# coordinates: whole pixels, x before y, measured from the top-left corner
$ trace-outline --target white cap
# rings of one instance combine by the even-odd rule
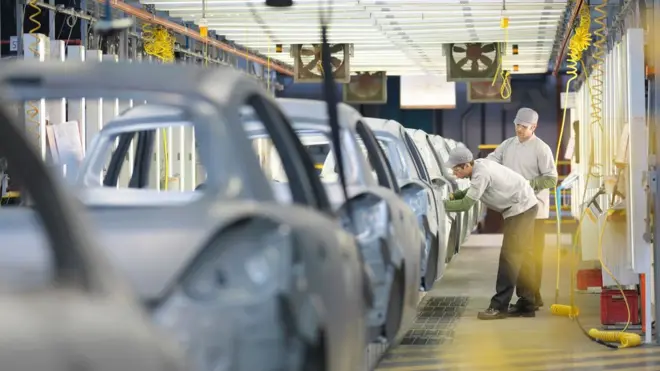
[[[458,165],[465,164],[473,161],[473,155],[471,151],[467,148],[462,146],[457,146],[450,152],[448,161],[445,163],[446,167],[452,168]]]
[[[514,120],[514,124],[517,125],[529,126],[537,124],[538,120],[538,114],[535,110],[528,108],[520,108],[518,111],[516,116]]]

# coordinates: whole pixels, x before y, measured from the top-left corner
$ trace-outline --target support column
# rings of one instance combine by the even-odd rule
[[[650,1],[650,27],[648,27],[648,35],[652,38],[649,44],[649,49],[652,55],[648,59],[656,74],[653,78],[651,91],[652,97],[649,108],[651,117],[650,123],[655,129],[655,158],[654,169],[655,189],[653,235],[653,260],[654,282],[655,320],[660,319],[660,263],[660,225],[660,201],[657,199],[660,194],[660,182],[657,181],[660,176],[659,166],[660,164],[660,117],[658,114],[660,111],[660,79],[657,78],[658,67],[660,67],[660,49],[658,33],[660,29],[660,0]],[[656,331],[656,343],[660,345],[660,331]]]

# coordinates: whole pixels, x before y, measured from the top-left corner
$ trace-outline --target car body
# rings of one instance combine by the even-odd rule
[[[461,214],[464,214],[458,217],[461,219],[461,226],[460,239],[461,243],[465,241],[470,232],[471,232],[476,228],[478,220],[480,220],[483,208],[482,202],[477,202],[477,204],[467,212]],[[444,138],[438,135],[431,135],[430,140],[436,153],[443,164],[448,160],[449,152],[458,145],[465,145],[450,139]],[[452,169],[444,166],[440,166],[444,176],[449,180],[454,192],[458,190],[464,190],[470,188],[470,183],[469,179],[459,179],[454,176]]]
[[[365,118],[365,122],[369,125],[389,160],[402,192],[404,199],[415,212],[425,237],[425,247],[422,262],[423,289],[429,290],[444,271],[446,246],[442,246],[445,237],[441,235],[440,220],[444,212],[444,205],[441,198],[440,189],[436,190],[430,180],[426,166],[412,139],[401,124],[395,121],[375,118]]]
[[[477,227],[479,222],[483,219],[484,215],[483,214],[483,203],[479,202],[471,209],[470,209],[466,216],[468,219],[469,224],[469,228],[466,232],[464,239],[468,237],[470,233],[474,232]],[[459,141],[455,141],[455,146],[467,148],[466,144]]]
[[[423,130],[408,128],[406,130],[414,142],[423,160],[427,167],[429,177],[434,189],[442,200],[448,199],[450,193],[453,192],[453,187],[443,173],[442,168],[444,164],[436,153],[432,146],[430,135]],[[459,235],[452,236],[452,225],[461,221],[454,213],[444,213],[440,215],[439,222],[441,231],[440,235],[443,236],[441,243],[445,250],[442,255],[447,262],[447,250],[452,249],[457,250],[461,241],[457,236]],[[455,228],[454,231],[460,231],[460,228]],[[437,275],[442,277],[442,274]]]
[[[0,279],[3,284],[0,312],[0,357],[6,370],[45,370],[62,371],[80,368],[91,371],[115,370],[174,371],[188,370],[183,354],[178,347],[149,321],[125,281],[110,265],[107,258],[92,237],[94,231],[63,184],[51,174],[24,133],[24,129],[5,110],[8,96],[0,96],[0,157],[16,165],[14,173],[21,182],[33,203],[31,208],[12,207],[0,209],[0,217],[3,242],[0,246]],[[0,73],[0,82],[7,68],[12,69],[11,65],[3,64]],[[28,224],[33,229],[31,234],[22,234]],[[28,68],[39,69],[40,65],[32,64]]]
[[[104,98],[150,102],[131,108],[105,126],[90,146],[77,178],[78,194],[99,231],[97,238],[114,265],[127,277],[154,320],[184,346],[195,365],[190,370],[344,370],[361,368],[365,360],[365,305],[360,258],[353,238],[333,218],[321,186],[308,183],[311,177],[298,177],[300,171],[315,171],[296,156],[285,157],[292,187],[302,189],[288,206],[277,201],[241,125],[239,107],[253,107],[269,131],[287,130],[275,103],[255,81],[228,68],[208,69],[186,66],[116,63],[82,64],[48,63],[0,71],[0,81],[8,81],[10,88],[38,94],[23,99],[69,97]],[[158,157],[157,132],[193,128],[194,140],[189,152],[195,154],[204,170],[194,178],[205,183],[199,191],[159,192],[151,177],[152,157]],[[23,226],[9,232],[22,238],[31,235],[32,224],[23,220]],[[127,168],[130,173],[128,185],[118,190],[120,174]],[[176,156],[188,161],[188,152]]]
[[[324,101],[296,99],[277,99],[278,103],[303,145],[310,154],[319,154],[325,151],[325,158],[320,173],[320,179],[329,195],[332,206],[339,213],[347,229],[355,235],[365,263],[370,271],[369,278],[374,301],[367,317],[372,341],[382,336],[391,341],[414,320],[419,294],[420,271],[419,267],[422,239],[416,227],[416,217],[389,182],[394,178],[385,179],[386,164],[384,156],[376,154],[368,160],[364,153],[366,141],[372,140],[375,148],[375,140],[358,112],[348,105],[341,103],[337,105],[340,134],[348,197],[346,201],[336,168],[335,149],[331,142],[331,130]],[[271,164],[272,179],[281,185],[286,180],[275,175],[280,173],[278,161],[265,161]],[[256,127],[248,134],[254,141],[264,137],[263,131]],[[248,115],[245,120],[253,121]]]

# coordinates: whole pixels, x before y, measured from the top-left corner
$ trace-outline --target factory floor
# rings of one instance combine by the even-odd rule
[[[476,318],[477,312],[486,309],[493,293],[502,235],[473,235],[450,264],[443,278],[423,300],[415,323],[398,346],[391,348],[379,363],[378,371],[520,370],[529,371],[554,370],[660,370],[660,347],[644,346],[625,349],[609,349],[586,338],[576,323],[566,317],[553,316],[548,308],[554,301],[555,292],[557,243],[554,235],[548,235],[545,252],[543,286],[542,293],[546,305],[537,312],[536,318],[510,318],[502,320],[481,321]],[[580,310],[580,321],[587,330],[600,327],[600,294],[576,294],[576,303]],[[569,268],[562,270],[560,303],[568,304]]]

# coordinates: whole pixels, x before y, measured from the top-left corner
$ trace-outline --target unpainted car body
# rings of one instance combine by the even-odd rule
[[[372,341],[381,336],[391,341],[413,321],[419,296],[420,268],[420,247],[424,244],[416,228],[416,217],[408,206],[390,186],[378,181],[378,174],[371,173],[375,167],[380,172],[385,171],[384,158],[375,153],[370,164],[360,148],[365,145],[360,136],[371,133],[362,120],[362,116],[353,108],[343,103],[337,105],[341,144],[349,200],[345,199],[336,169],[335,152],[330,139],[331,129],[327,118],[326,103],[321,101],[294,99],[278,99],[277,101],[303,144],[308,147],[319,146],[329,146],[320,177],[330,197],[333,208],[339,212],[347,229],[355,235],[365,263],[370,271],[369,278],[374,301],[368,316],[368,323]],[[263,136],[263,131],[255,124],[249,134],[255,140]],[[269,161],[277,167],[271,170],[272,175],[280,173],[278,161]],[[273,176],[280,184],[287,180]],[[350,209],[352,216],[347,215]]]
[[[446,248],[441,244],[445,237],[441,235],[440,218],[445,214],[439,187],[437,191],[428,176],[427,168],[412,139],[401,124],[393,120],[389,120],[373,118],[365,118],[365,121],[373,131],[390,162],[404,195],[404,199],[416,213],[418,221],[425,237],[425,247],[422,256],[422,263],[423,289],[430,290],[439,277],[443,273],[446,259],[444,255]]]
[[[461,243],[465,241],[469,235],[475,228],[480,217],[483,207],[481,202],[477,202],[477,204],[467,212],[458,214],[457,219],[461,219],[460,241]],[[463,145],[462,143],[449,139],[444,138],[438,135],[431,135],[430,137],[433,148],[443,164],[448,160],[449,152],[458,145]],[[444,175],[449,181],[453,188],[453,192],[460,190],[464,190],[470,187],[470,179],[459,179],[454,176],[452,169],[442,165],[441,169]],[[458,245],[457,253],[460,248]]]
[[[202,69],[189,66],[114,63],[80,64],[57,62],[1,70],[0,77],[9,78],[12,91],[23,91],[22,99],[76,97],[146,100],[150,104],[134,107],[103,128],[89,149],[79,175],[80,196],[99,231],[97,238],[115,266],[127,276],[156,323],[174,336],[186,349],[194,364],[189,370],[271,370],[356,370],[364,364],[365,334],[365,307],[360,259],[353,238],[337,223],[316,187],[295,173],[309,170],[300,158],[287,157],[286,168],[294,180],[290,186],[302,189],[294,198],[295,205],[278,204],[240,123],[239,106],[252,106],[270,130],[286,130],[276,105],[255,81],[227,68]],[[149,190],[149,169],[156,130],[177,124],[194,126],[198,155],[207,172],[204,190],[178,193]],[[2,234],[33,259],[43,244],[35,235],[27,209],[23,220],[14,221],[15,228]],[[125,165],[132,169],[128,188],[116,190],[119,174]],[[328,215],[318,212],[327,208]]]
[[[12,174],[20,180],[24,191],[30,194],[31,208],[0,208],[0,225],[2,240],[0,247],[0,304],[0,355],[3,369],[19,371],[49,370],[64,371],[83,368],[90,371],[136,370],[150,371],[181,371],[189,370],[180,349],[148,320],[129,286],[112,267],[92,236],[93,230],[62,183],[46,167],[24,134],[25,130],[5,109],[16,96],[16,91],[5,90],[9,78],[24,78],[32,81],[42,73],[32,73],[45,67],[41,64],[22,61],[20,66],[16,63],[2,63],[0,70],[0,157],[15,165]]]
[[[432,147],[431,138],[424,130],[407,128],[406,130],[413,140],[418,150],[426,165],[431,182],[442,200],[448,199],[449,195],[453,188],[450,182],[443,173],[442,168],[444,165]],[[451,236],[452,230],[452,225],[456,222],[457,216],[453,213],[444,213],[440,215],[439,224],[443,238],[442,243],[444,250],[441,257],[447,261],[447,250],[452,249],[457,250],[460,243],[457,232],[455,236]],[[454,231],[460,231],[460,228],[455,228]],[[438,274],[439,279],[443,272]]]

